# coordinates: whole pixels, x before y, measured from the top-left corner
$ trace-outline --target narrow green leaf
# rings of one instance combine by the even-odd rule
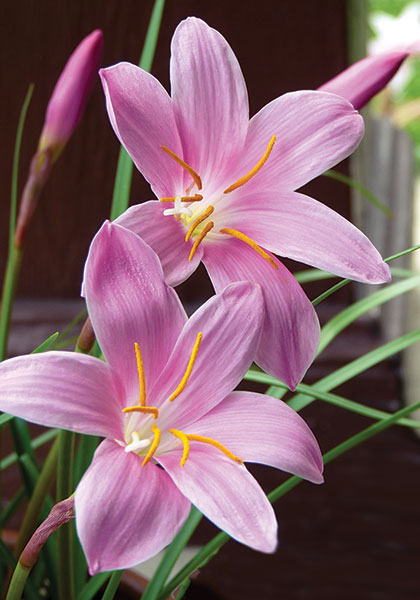
[[[77,597],[77,600],[92,600],[111,576],[113,572],[101,572],[91,577],[81,592]]]
[[[113,600],[114,597],[118,589],[124,570],[114,571],[104,593],[101,600]]]
[[[384,259],[385,262],[389,262],[397,259],[401,257],[409,254],[420,249],[420,244],[409,248],[405,250],[390,256]]]
[[[316,281],[333,278],[338,276],[316,268],[311,268],[313,269],[308,269],[300,271],[297,271],[294,275],[297,281],[302,284],[309,282]]]
[[[59,334],[60,333],[56,332],[51,335],[43,342],[36,348],[31,352],[32,354],[44,352],[48,350],[51,345],[55,342],[59,335]]]
[[[38,448],[47,443],[56,437],[59,431],[58,429],[49,429],[44,433],[37,437],[31,441],[31,445],[34,450]],[[15,451],[0,461],[0,470],[3,470],[11,466],[16,463],[18,459],[18,456]]]
[[[159,596],[161,590],[172,570],[180,554],[185,547],[199,523],[202,517],[202,515],[198,509],[192,506],[188,517],[182,528],[167,549],[160,563],[142,596],[142,600],[156,600]]]
[[[343,183],[356,190],[372,203],[375,207],[382,211],[386,216],[390,218],[395,218],[391,210],[387,208],[384,204],[380,202],[378,198],[364,186],[358,182],[354,179],[339,172],[331,170],[329,170],[322,174],[325,176]]]
[[[6,413],[4,413],[0,415],[0,427],[1,427],[13,419],[14,419],[14,416]]]
[[[114,220],[128,208],[131,187],[133,164],[131,159],[125,149],[121,146],[119,155],[112,200],[110,219]],[[162,19],[165,0],[155,0],[144,44],[139,63],[140,67],[147,71],[151,70]]]
[[[0,529],[3,529],[6,525],[11,516],[12,516],[26,496],[25,489],[22,487],[14,496],[0,516]]]

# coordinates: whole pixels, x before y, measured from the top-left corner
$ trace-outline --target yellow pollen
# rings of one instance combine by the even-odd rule
[[[190,448],[189,441],[196,441],[208,444],[215,447],[221,451],[229,458],[234,461],[242,464],[244,462],[240,458],[235,455],[227,448],[219,442],[211,438],[194,434],[186,434],[178,430],[170,429],[169,432],[180,439],[184,445],[184,449],[182,458],[180,464],[181,467],[184,466],[186,461],[188,457]]]
[[[137,366],[139,378],[139,388],[140,386],[139,402],[140,406],[145,407],[146,405],[146,386],[144,368],[142,357],[139,345],[136,341],[135,343],[135,350],[137,362]]]
[[[214,221],[209,221],[199,235],[197,237],[191,249],[189,257],[189,261],[191,261],[195,254],[198,247],[205,237],[214,226]]]
[[[224,190],[224,194],[227,194],[238,188],[248,182],[252,177],[258,173],[267,160],[271,152],[277,137],[273,135],[263,156],[258,162],[253,169],[234,183]]]
[[[194,181],[197,186],[198,190],[202,190],[202,182],[200,177],[193,168],[186,163],[172,151],[165,146],[161,145],[161,149],[186,171],[190,174]]]
[[[124,414],[125,413],[138,412],[145,414],[152,414],[155,420],[159,417],[159,412],[158,408],[154,407],[140,406],[131,406],[123,409]]]
[[[153,456],[160,442],[161,436],[161,432],[153,423],[152,428],[152,430],[154,434],[154,439],[147,454],[146,455],[142,463],[142,466],[145,466],[150,460]]]
[[[201,194],[196,194],[192,196],[183,196],[180,198],[181,202],[193,202],[200,201],[204,198]],[[164,197],[159,199],[160,202],[175,202],[175,197]]]
[[[181,431],[174,429],[170,429],[169,432],[170,433],[179,438],[182,442],[184,447],[183,450],[183,454],[180,463],[180,467],[184,466],[189,454],[189,441],[187,435],[185,434]]]
[[[272,257],[266,252],[255,242],[250,238],[244,234],[234,229],[228,228],[224,228],[219,231],[224,234],[228,234],[246,243],[252,248],[261,256],[266,260],[278,271],[278,266]]]
[[[201,343],[202,337],[202,332],[199,332],[196,339],[188,364],[187,368],[183,377],[181,381],[176,389],[172,394],[169,399],[170,403],[171,402],[180,395],[185,388],[192,371],[198,352]]]
[[[204,213],[203,213],[194,220],[189,229],[186,235],[185,239],[186,243],[190,238],[197,226],[201,223],[213,213],[214,209],[214,207],[210,205],[205,211]]]

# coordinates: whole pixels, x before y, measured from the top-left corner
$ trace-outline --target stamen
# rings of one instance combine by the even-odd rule
[[[124,413],[138,412],[146,414],[152,414],[155,420],[159,417],[159,412],[158,408],[154,407],[140,406],[131,406],[129,407],[125,407],[123,410]]]
[[[189,257],[189,261],[191,261],[195,254],[198,247],[205,237],[214,226],[214,222],[210,220],[201,232],[197,237],[191,249]]]
[[[192,202],[201,201],[204,197],[200,194],[196,194],[192,196],[182,196],[180,197],[180,201],[185,202]],[[175,202],[176,197],[164,197],[159,199],[160,202]]]
[[[181,381],[176,389],[172,394],[169,399],[170,403],[171,402],[180,395],[185,388],[192,371],[198,352],[201,343],[202,337],[202,332],[199,332],[196,339],[189,361],[187,368],[183,377]]]
[[[228,234],[246,243],[252,248],[261,256],[265,259],[277,270],[279,269],[278,265],[270,255],[266,252],[255,242],[250,238],[244,234],[234,229],[228,228],[224,228],[219,231],[224,234]]]
[[[258,162],[253,169],[234,183],[224,190],[224,195],[229,193],[248,182],[256,173],[260,170],[267,160],[271,152],[273,147],[277,136],[273,135],[263,156]]]
[[[184,446],[183,453],[180,464],[181,467],[184,466],[189,454],[189,441],[187,435],[185,434],[181,431],[174,429],[169,429],[169,433],[170,433],[179,438],[182,442]]]
[[[200,177],[193,168],[186,163],[172,151],[165,146],[161,145],[161,149],[177,163],[189,173],[197,186],[198,190],[202,190],[202,182]]]
[[[153,456],[160,442],[161,436],[161,432],[153,423],[152,428],[152,430],[154,434],[154,439],[151,446],[142,463],[142,466],[145,466],[150,460]]]
[[[196,441],[209,444],[223,452],[227,457],[234,461],[242,464],[244,462],[240,458],[235,455],[227,448],[219,442],[211,438],[194,434],[186,434],[178,430],[170,429],[169,432],[180,439],[183,443],[184,447],[183,455],[180,464],[181,467],[184,466],[189,454],[190,446],[189,441]]]
[[[190,238],[197,226],[201,223],[213,213],[214,209],[214,207],[210,205],[198,218],[194,220],[189,229],[186,235],[185,239],[186,243]]]
[[[146,388],[144,368],[142,357],[139,345],[136,341],[135,343],[135,350],[137,362],[137,366],[139,378],[139,385],[140,389],[139,398],[139,403],[142,407],[146,406]]]

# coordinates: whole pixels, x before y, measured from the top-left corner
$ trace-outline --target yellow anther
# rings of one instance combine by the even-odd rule
[[[200,177],[192,167],[191,167],[179,157],[172,151],[165,146],[161,145],[161,149],[177,163],[189,173],[197,186],[198,190],[202,190],[202,182]]]
[[[214,207],[210,205],[203,213],[194,220],[189,229],[186,235],[185,239],[186,243],[190,238],[197,226],[201,223],[213,213],[214,209]]]
[[[142,463],[142,466],[144,466],[150,461],[159,445],[161,437],[161,432],[153,423],[152,428],[152,430],[154,434],[154,439],[147,454],[146,455]]]
[[[260,170],[267,160],[271,152],[277,137],[273,135],[264,154],[252,170],[245,175],[239,179],[234,183],[224,190],[224,194],[227,194],[238,188],[246,183]]]
[[[186,434],[178,430],[170,429],[169,432],[180,439],[184,446],[183,455],[181,459],[180,466],[184,466],[189,454],[190,448],[189,441],[196,441],[208,444],[218,449],[224,453],[227,457],[234,461],[242,464],[243,463],[242,459],[233,454],[231,451],[219,442],[211,438],[194,434]]]
[[[145,414],[152,414],[155,420],[159,417],[159,412],[158,408],[154,407],[140,406],[131,406],[129,407],[125,407],[123,410],[124,413],[139,412]]]
[[[250,238],[244,234],[234,229],[228,228],[224,228],[219,231],[224,234],[228,234],[246,243],[252,248],[261,256],[266,260],[277,270],[279,269],[278,265],[270,255],[266,252],[255,242]]]
[[[204,197],[200,194],[196,194],[192,196],[183,196],[180,198],[181,202],[192,202],[201,201]],[[158,200],[161,202],[175,202],[175,197],[163,197]]]
[[[139,395],[139,403],[142,407],[146,406],[146,386],[144,368],[142,357],[139,345],[136,341],[135,343],[135,350],[137,362],[137,366],[139,378],[139,386],[140,390]]]
[[[189,257],[189,261],[191,261],[195,254],[198,247],[205,237],[214,226],[214,221],[209,221],[199,235],[197,237],[191,249]]]
[[[192,371],[198,352],[201,343],[202,337],[202,332],[199,332],[196,339],[188,364],[187,368],[183,377],[181,381],[176,389],[172,394],[169,399],[170,403],[171,402],[180,395],[185,388]]]
[[[183,453],[180,464],[181,467],[184,466],[189,454],[189,441],[187,435],[186,435],[181,431],[174,429],[170,429],[169,432],[180,439],[182,442],[184,447],[183,449]]]

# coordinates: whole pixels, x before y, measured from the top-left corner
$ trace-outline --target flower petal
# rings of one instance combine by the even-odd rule
[[[358,110],[363,107],[366,103],[384,87],[397,71],[402,63],[409,55],[409,51],[393,51],[371,56],[369,56],[355,63],[318,88],[321,91],[334,93],[345,98],[353,104],[354,108]]]
[[[157,457],[158,461],[165,469],[181,492],[209,519],[235,539],[257,550],[268,553],[274,552],[277,544],[277,524],[275,515],[272,507],[260,486],[244,466],[228,458],[220,451],[213,447],[196,442],[191,442],[190,453],[184,467],[179,466],[182,452],[173,452]]]
[[[243,198],[241,204],[234,207],[230,215],[226,214],[231,227],[236,228],[269,250],[276,253],[328,271],[337,275],[368,283],[382,283],[390,280],[390,269],[368,238],[351,223],[333,210],[312,198],[297,192],[273,191],[264,193],[255,193]]]
[[[276,141],[267,161],[258,173],[241,190],[269,191],[273,186],[287,190],[297,189],[350,155],[360,142],[364,131],[363,119],[348,101],[335,95],[322,92],[301,91],[288,93],[274,100],[261,109],[250,121],[248,134],[243,153],[243,163],[238,165],[238,177],[248,172],[262,157],[272,136],[276,134]]]
[[[314,308],[293,275],[276,259],[272,257],[278,266],[278,270],[246,244],[239,240],[231,238],[224,241],[206,245],[203,260],[217,293],[232,281],[253,281],[260,284],[262,289],[266,308],[263,332],[255,360],[265,371],[285,382],[292,390],[302,378],[314,358],[319,341],[319,324]]]
[[[182,192],[183,169],[163,152],[161,145],[165,146],[182,157],[182,149],[174,117],[172,101],[164,88],[153,76],[133,64],[122,62],[99,72],[103,85],[110,122],[118,138],[132,158],[136,166],[150,184],[154,192],[158,197],[175,195]]]
[[[201,260],[202,254],[202,246],[198,247],[193,258],[189,262],[189,256],[192,246],[192,241],[185,242],[185,229],[173,216],[164,216],[163,212],[167,207],[164,203],[150,201],[128,208],[115,222],[137,233],[157,254],[161,262],[166,282],[171,286],[176,286],[183,282],[195,271]]]
[[[178,25],[172,40],[172,54],[170,67],[172,95],[176,117],[184,151],[183,159],[201,175],[204,184],[215,185],[230,168],[230,163],[234,156],[241,152],[247,130],[249,114],[247,90],[239,64],[231,48],[221,34],[199,19],[190,17]]]
[[[96,358],[76,353],[55,351],[16,357],[0,363],[0,410],[44,426],[61,428],[82,433],[103,436],[110,436],[121,439],[122,433],[121,391],[115,376],[108,365]]]
[[[246,462],[255,462],[269,465],[316,483],[323,483],[322,473],[323,469],[322,456],[316,439],[304,420],[284,402],[262,394],[241,391],[231,393],[225,400],[189,427],[187,432],[215,439]]]
[[[186,498],[178,491],[168,475],[151,462],[142,468],[142,458],[131,452],[127,453],[113,441],[107,439],[98,447],[90,466],[84,475],[75,492],[75,507],[77,532],[87,559],[91,575],[101,571],[129,568],[149,558],[158,552],[173,539],[188,515],[190,504]]]
[[[164,429],[168,427],[181,428],[186,424],[194,421],[218,404],[240,381],[252,362],[259,342],[264,314],[263,298],[259,286],[244,282],[239,284],[228,286],[223,292],[212,298],[196,311],[185,326],[163,372],[152,393],[154,405],[162,408],[157,426]],[[168,399],[180,383],[187,368],[188,362],[199,332],[202,332],[202,339],[192,371],[184,391],[171,403]]]
[[[165,284],[160,263],[155,253],[137,234],[118,225],[105,222],[93,240],[86,263],[83,284],[88,310],[97,339],[106,359],[114,370],[118,373],[125,389],[125,397],[128,405],[137,401],[139,392],[139,383],[134,342],[139,344],[143,359],[147,390],[151,388],[170,354],[187,317],[174,290]]]

